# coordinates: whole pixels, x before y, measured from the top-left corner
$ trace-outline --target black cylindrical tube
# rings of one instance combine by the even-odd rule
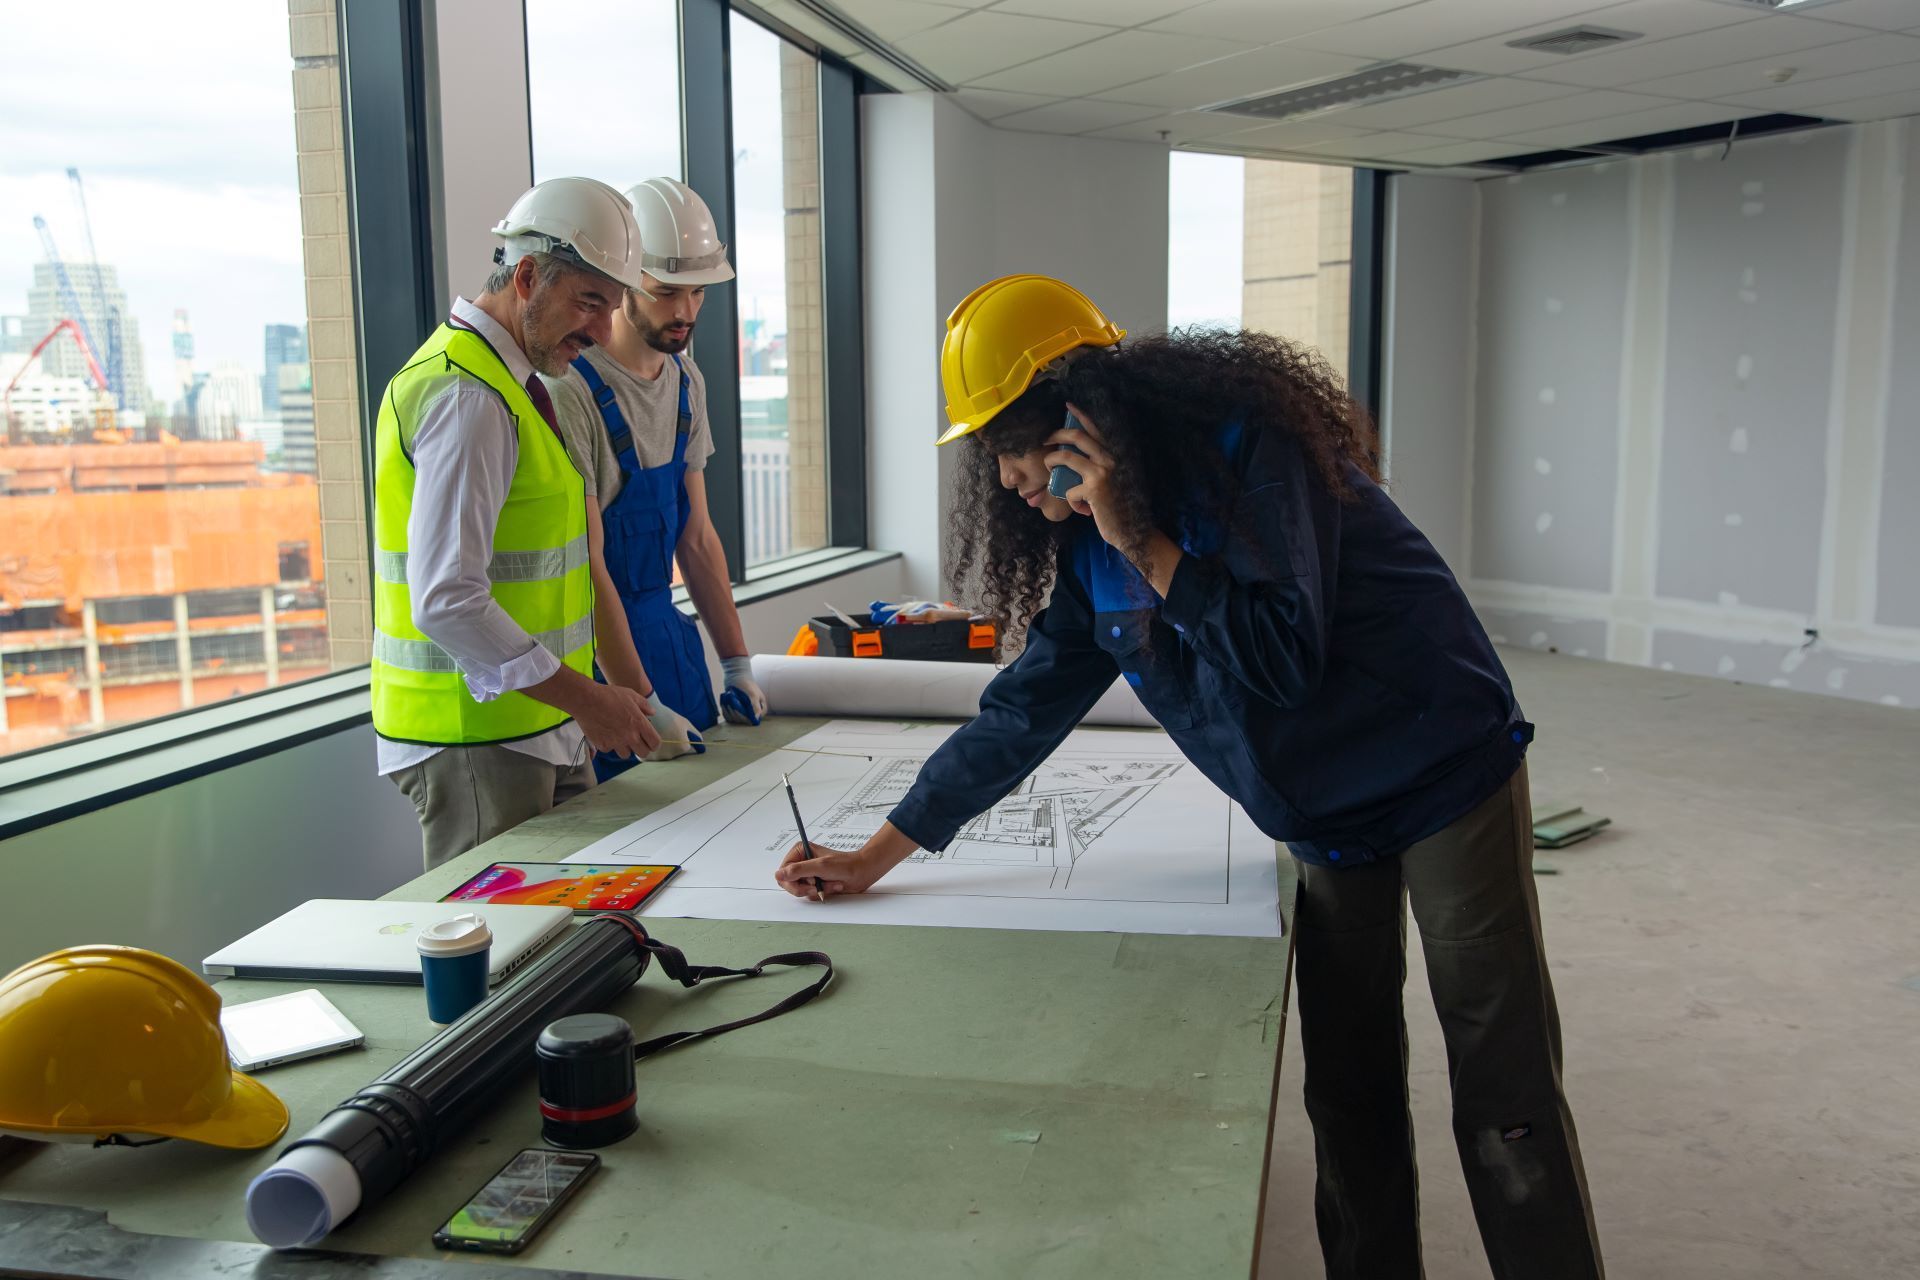
[[[361,1178],[363,1206],[386,1193],[420,1165],[448,1134],[458,1132],[498,1091],[531,1067],[534,1044],[544,1026],[572,1014],[601,1008],[636,982],[649,961],[637,923],[604,915],[587,920],[553,950],[366,1087],[339,1105],[286,1150],[308,1145],[328,1146],[346,1158]]]

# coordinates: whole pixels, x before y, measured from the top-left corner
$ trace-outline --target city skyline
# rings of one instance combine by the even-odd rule
[[[162,357],[176,307],[192,313],[199,368],[230,361],[260,368],[262,323],[306,319],[286,8],[240,0],[204,0],[194,8],[193,39],[182,41],[180,10],[123,0],[78,0],[62,7],[20,7],[8,14],[8,39],[0,44],[0,124],[10,143],[0,154],[0,313],[26,315],[34,265],[46,261],[32,219],[43,215],[69,267],[86,262],[86,240],[65,171],[81,170],[99,263],[115,269],[148,350],[143,398],[172,401],[172,360]],[[168,49],[166,93],[156,97],[154,50]],[[112,40],[76,40],[81,30],[113,31]]]

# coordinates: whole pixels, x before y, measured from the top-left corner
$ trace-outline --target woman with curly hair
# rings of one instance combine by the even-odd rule
[[[934,753],[884,827],[860,850],[790,851],[776,880],[797,895],[864,892],[917,847],[938,850],[1039,766],[1120,673],[1186,756],[1299,861],[1303,891],[1296,923],[1306,1105],[1316,1138],[1316,1221],[1329,1276],[1378,1278],[1422,1275],[1402,1002],[1406,903],[1411,902],[1449,1055],[1456,1147],[1495,1276],[1597,1278],[1603,1270],[1572,1118],[1561,1088],[1560,1035],[1535,898],[1525,753],[1532,736],[1496,654],[1445,562],[1380,488],[1371,423],[1317,353],[1260,333],[1179,332],[1130,342],[1076,289],[1045,277],[1015,275],[982,286],[950,316],[942,363],[953,440],[965,450],[952,518],[958,580],[1026,637],[1022,655],[988,684],[979,714]]]

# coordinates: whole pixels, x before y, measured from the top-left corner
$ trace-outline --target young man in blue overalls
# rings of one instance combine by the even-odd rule
[[[641,231],[645,290],[628,289],[613,318],[611,342],[578,356],[564,377],[549,380],[563,437],[601,512],[602,538],[595,559],[597,656],[602,678],[648,696],[662,741],[652,761],[705,750],[700,737],[723,713],[733,723],[758,724],[768,705],[754,680],[723,550],[708,511],[703,469],[714,448],[706,416],[704,379],[686,354],[708,286],[734,278],[707,204],[685,185],[671,178],[653,178],[626,192]],[[716,707],[698,626],[674,606],[671,593],[675,564],[721,658],[726,686]],[[630,767],[634,761],[601,755],[595,765],[601,781]]]

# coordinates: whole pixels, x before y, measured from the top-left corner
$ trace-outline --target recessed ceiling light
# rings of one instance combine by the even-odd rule
[[[1405,63],[1384,63],[1351,74],[1310,85],[1209,107],[1208,111],[1252,117],[1272,121],[1290,119],[1357,104],[1377,102],[1486,78],[1484,74]]]
[[[1529,51],[1549,53],[1565,56],[1575,55],[1641,38],[1641,34],[1600,27],[1580,26],[1506,42],[1508,47]]]

